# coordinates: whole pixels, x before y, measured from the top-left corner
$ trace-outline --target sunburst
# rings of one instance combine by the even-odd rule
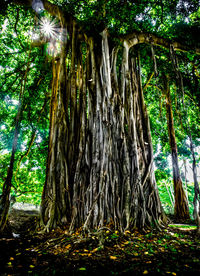
[[[39,27],[40,31],[44,36],[45,38],[50,39],[56,40],[58,37],[60,33],[60,27],[56,20],[57,19],[52,19],[44,17],[40,19],[39,23]]]
[[[44,17],[38,18],[37,24],[38,28],[37,28],[39,35],[40,39],[42,40],[46,43],[47,47],[47,53],[52,56],[53,56],[57,55],[60,51],[63,45],[67,42],[68,34],[67,29],[61,27],[60,22],[55,18],[43,16]]]

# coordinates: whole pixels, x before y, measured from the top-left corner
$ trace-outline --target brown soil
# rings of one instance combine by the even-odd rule
[[[22,216],[21,219],[21,225],[18,229],[21,234],[20,238],[6,237],[0,238],[0,275],[94,275],[177,275],[189,275],[192,273],[200,274],[200,239],[196,234],[195,230],[182,230],[169,227],[160,232],[152,231],[154,232],[147,231],[144,233],[126,231],[123,235],[108,228],[104,228],[89,235],[83,235],[78,231],[72,235],[69,235],[66,229],[58,229],[48,234],[30,234],[29,229],[35,229],[34,223],[36,216],[27,216],[24,220],[25,224],[23,229]]]

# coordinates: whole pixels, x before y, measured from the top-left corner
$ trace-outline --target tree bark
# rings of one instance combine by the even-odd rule
[[[53,72],[49,146],[47,170],[47,175],[42,198],[42,224],[47,231],[59,225],[68,224],[71,232],[78,227],[83,226],[83,230],[88,231],[94,228],[98,228],[110,223],[116,229],[124,230],[136,227],[142,229],[154,225],[158,227],[162,225],[164,215],[161,206],[153,170],[153,155],[149,121],[143,95],[141,82],[139,58],[131,55],[127,41],[124,41],[122,48],[110,48],[107,29],[95,38],[86,36],[84,41],[78,27],[73,21],[68,27],[71,31],[69,45],[64,47],[59,59],[53,62]],[[121,72],[117,70],[118,54],[122,55]],[[66,65],[66,54],[71,63]]]
[[[183,160],[184,164],[185,176],[184,174],[185,180],[185,187],[187,202],[188,200],[188,191],[187,178],[187,170],[186,159]]]
[[[172,162],[173,176],[174,189],[175,197],[174,213],[177,218],[180,219],[188,219],[190,218],[189,213],[189,208],[187,199],[184,191],[180,174],[179,166],[178,161],[178,156],[176,140],[175,134],[174,123],[172,107],[170,94],[169,77],[167,76],[163,76],[164,86],[164,92],[166,99],[166,112],[167,122],[168,126],[169,140],[171,151]]]
[[[193,216],[196,221],[197,225],[197,232],[199,236],[200,234],[200,190],[197,178],[197,173],[196,160],[194,151],[194,147],[191,134],[190,128],[189,127],[189,132],[190,148],[192,156],[193,161],[192,163],[192,167],[194,183],[194,191],[195,193],[193,201],[194,208],[193,212]]]

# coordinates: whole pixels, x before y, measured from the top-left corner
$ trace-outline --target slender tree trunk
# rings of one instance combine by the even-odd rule
[[[30,63],[30,59],[31,48],[27,56],[28,62],[25,74],[21,84],[21,88],[19,97],[19,101],[18,110],[16,118],[14,136],[12,145],[12,149],[10,163],[8,169],[7,176],[3,186],[3,190],[2,195],[0,201],[0,232],[3,232],[6,225],[10,203],[9,196],[10,198],[10,193],[12,185],[13,169],[14,169],[15,155],[17,148],[18,137],[20,128],[20,122],[22,113],[23,97],[26,85],[27,76],[28,70]]]
[[[21,117],[22,105],[21,101],[20,101],[16,118],[15,130],[14,135],[12,147],[12,151],[6,179],[3,186],[3,190],[2,195],[0,201],[0,233],[2,233],[3,232],[6,225],[10,203],[10,199],[9,198],[12,185],[13,169],[14,167],[15,155],[17,147],[18,136],[19,132],[20,118]]]
[[[174,204],[173,196],[172,196],[170,188],[167,187],[167,183],[165,182],[164,182],[167,192],[169,196],[172,208],[173,210]]]
[[[195,193],[193,202],[194,208],[193,212],[193,216],[196,221],[197,225],[197,233],[200,234],[200,190],[197,178],[197,173],[196,160],[195,156],[193,143],[190,129],[189,132],[190,148],[191,152],[193,161],[192,166],[193,173],[194,185],[194,189]]]
[[[180,175],[178,160],[177,146],[176,141],[174,125],[173,114],[171,100],[170,93],[169,80],[170,79],[166,76],[163,77],[164,83],[164,92],[166,99],[166,112],[168,128],[170,146],[171,150],[172,161],[173,173],[173,179],[174,187],[175,199],[174,212],[176,217],[180,219],[188,219],[190,218],[189,214],[189,210],[188,203],[183,187],[182,182]]]
[[[188,192],[187,179],[187,168],[186,159],[183,160],[184,164],[185,176],[185,187],[187,202],[188,200]]]

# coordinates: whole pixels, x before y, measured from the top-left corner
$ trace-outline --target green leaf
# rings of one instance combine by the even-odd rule
[[[86,271],[86,268],[85,267],[81,267],[80,269],[79,267],[79,271]]]

